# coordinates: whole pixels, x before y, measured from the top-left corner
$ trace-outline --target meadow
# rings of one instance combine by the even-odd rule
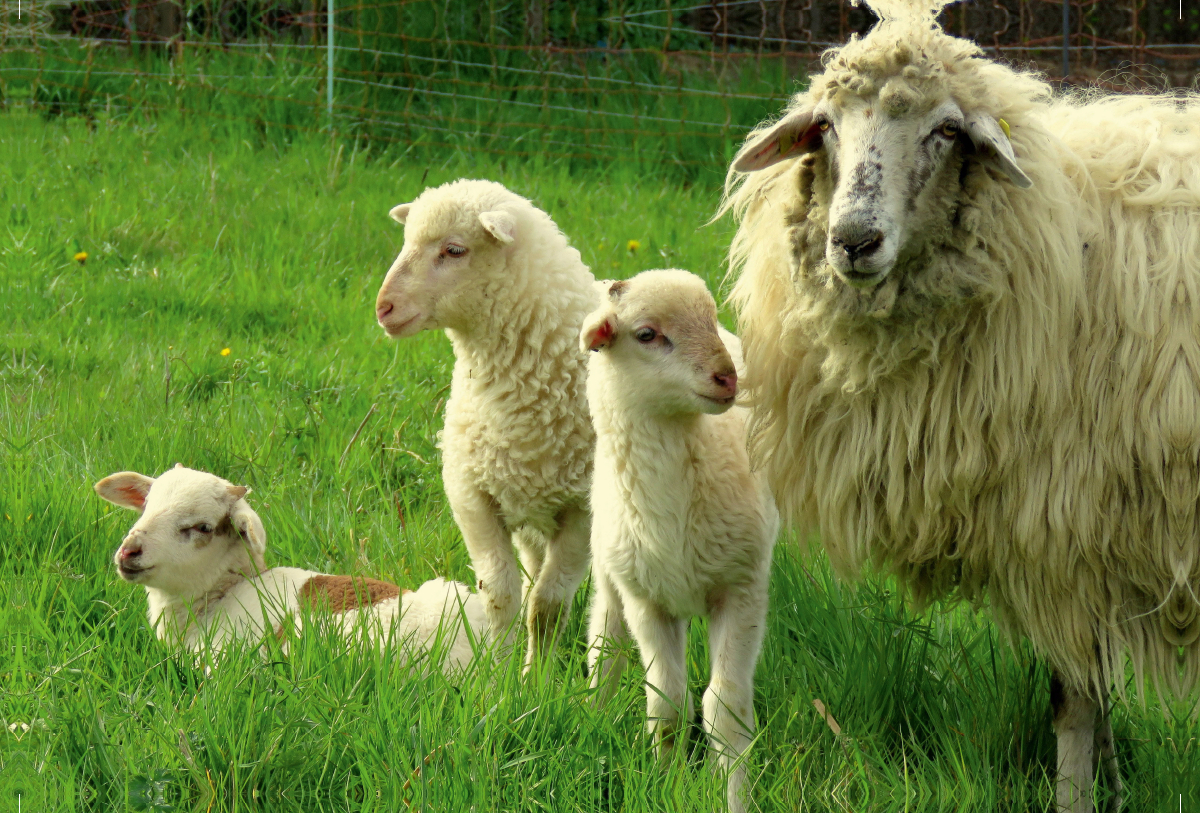
[[[700,272],[719,293],[731,223],[707,224],[719,198],[721,167],[689,179],[617,162],[585,168],[549,158],[521,160],[464,149],[382,149],[312,134],[272,140],[251,129],[197,127],[170,115],[122,121],[0,113],[0,777],[0,810],[153,810],[692,811],[722,809],[723,783],[704,769],[702,738],[693,732],[690,757],[658,765],[645,735],[642,670],[630,669],[609,708],[592,708],[582,663],[587,586],[579,592],[565,642],[544,672],[522,678],[518,661],[479,664],[457,684],[381,653],[349,649],[319,634],[305,636],[287,659],[235,652],[210,675],[154,640],[142,592],[117,579],[110,557],[136,516],[100,501],[91,484],[119,469],[156,474],[180,462],[247,485],[268,532],[268,563],[374,576],[412,588],[435,574],[472,582],[469,560],[442,494],[437,438],[453,360],[447,338],[437,332],[390,342],[373,321],[374,294],[404,235],[386,211],[430,186],[465,175],[501,181],[549,211],[599,277],[619,277],[670,265]],[[940,605],[915,613],[886,577],[851,585],[837,582],[814,541],[784,535],[776,548],[768,632],[755,688],[759,735],[749,759],[754,801],[760,810],[1046,810],[1052,803],[1054,744],[1048,712],[1048,675],[1025,643],[1003,641],[982,610]],[[1196,810],[1200,803],[1200,750],[1188,710],[1129,699],[1113,712],[1129,810]],[[701,692],[708,676],[704,624],[695,622],[688,654],[691,689]],[[840,733],[813,706],[825,706]]]

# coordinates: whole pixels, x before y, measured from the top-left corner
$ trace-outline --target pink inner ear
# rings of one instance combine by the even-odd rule
[[[135,486],[121,486],[116,489],[121,496],[131,504],[139,508],[144,507],[146,493]]]
[[[590,338],[589,347],[590,350],[595,350],[610,341],[614,333],[613,327],[610,321],[606,320],[594,329]]]

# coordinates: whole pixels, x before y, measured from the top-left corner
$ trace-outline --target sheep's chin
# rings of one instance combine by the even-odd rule
[[[729,410],[734,404],[736,396],[730,396],[726,398],[720,398],[704,395],[699,392],[695,393],[699,411],[705,414],[721,414]]]
[[[141,568],[131,569],[118,565],[117,568],[119,577],[126,582],[135,583],[141,582],[154,567],[153,565]]]
[[[419,310],[402,319],[387,318],[378,322],[390,338],[403,338],[411,336],[421,331],[424,327],[425,320]]]
[[[855,270],[844,270],[835,268],[835,273],[840,280],[851,287],[862,290],[873,289],[884,281],[889,276],[890,268],[879,269],[865,273]]]

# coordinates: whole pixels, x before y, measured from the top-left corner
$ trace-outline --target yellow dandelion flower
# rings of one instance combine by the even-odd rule
[[[87,252],[81,251],[74,255],[74,260],[81,264],[85,263],[88,258]]]
[[[220,351],[220,355],[224,357],[229,356],[231,352],[230,348],[226,347]]]
[[[635,239],[632,239],[627,242],[627,249],[630,253],[634,253],[638,251],[641,247],[641,242]]]

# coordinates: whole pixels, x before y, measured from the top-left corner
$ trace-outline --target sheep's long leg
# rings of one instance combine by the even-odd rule
[[[1054,727],[1057,738],[1057,778],[1056,799],[1058,810],[1064,813],[1093,813],[1092,794],[1095,757],[1096,721],[1100,703],[1089,693],[1081,692],[1064,684],[1056,671],[1051,678],[1051,700]]]
[[[447,497],[457,524],[464,538],[478,582],[477,587],[483,599],[492,640],[502,640],[501,649],[508,649],[514,632],[513,623],[520,610],[522,578],[510,534],[499,518],[494,500],[475,487],[462,483],[450,472],[444,472],[444,478]]]
[[[730,813],[739,813],[746,808],[741,792],[746,772],[744,764],[734,764],[752,740],[755,727],[753,712],[753,678],[765,631],[767,604],[767,589],[762,584],[728,592],[712,610],[709,630],[712,665],[710,684],[703,697],[703,719],[712,754],[723,772],[727,774],[727,796]]]
[[[637,643],[646,672],[647,714],[647,727],[653,738],[660,757],[666,757],[672,750],[686,716],[690,717],[691,705],[686,682],[686,641],[688,621],[668,615],[653,603],[627,595],[624,606],[626,622]]]
[[[592,582],[594,590],[590,611],[588,636],[589,648],[587,656],[590,685],[599,689],[595,697],[597,704],[603,704],[611,697],[626,666],[626,658],[623,644],[629,638],[624,621],[624,612],[620,594],[603,568],[601,558],[595,557],[592,567]]]
[[[577,508],[565,509],[559,519],[559,530],[547,544],[541,568],[529,591],[527,617],[529,640],[526,656],[526,668],[551,649],[570,611],[571,600],[586,574],[590,557],[590,513]]]
[[[1112,795],[1109,800],[1108,809],[1115,813],[1119,813],[1123,806],[1123,786],[1121,780],[1111,723],[1111,705],[1107,698],[1102,701],[1100,720],[1096,730],[1096,747],[1098,752],[1100,768],[1103,772]]]

